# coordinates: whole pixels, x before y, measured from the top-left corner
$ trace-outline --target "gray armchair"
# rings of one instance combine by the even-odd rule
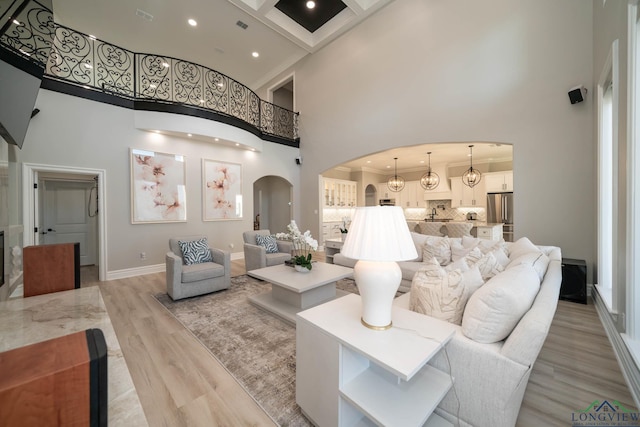
[[[170,250],[166,255],[166,283],[168,295],[174,300],[200,295],[228,288],[230,284],[231,265],[229,252],[209,247],[213,261],[187,265],[183,261],[182,252],[178,241],[191,241],[200,239],[206,236],[188,236],[169,239],[169,246]]]
[[[256,241],[256,235],[261,235],[266,236],[271,234],[267,228],[263,230],[249,231],[243,232],[244,246],[244,254],[245,264],[247,272],[257,269],[275,265],[281,264],[290,259],[293,248],[292,242],[280,240],[277,241],[278,253],[266,253],[266,249],[262,246],[258,245]]]

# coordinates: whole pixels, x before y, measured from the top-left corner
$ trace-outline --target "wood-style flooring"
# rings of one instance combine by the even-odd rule
[[[154,294],[165,291],[164,273],[154,274],[105,282],[97,282],[97,275],[88,272],[83,275],[83,286],[99,285],[145,413],[150,426],[275,426],[273,422],[214,357],[162,306],[153,298]],[[619,400],[626,408],[636,409],[593,304],[584,305],[560,301],[551,330],[535,365],[525,395],[517,425],[522,427],[557,426],[570,426],[572,413],[587,407],[595,400]],[[244,261],[232,261],[232,276],[245,274]],[[324,260],[324,253],[317,253],[315,259]]]

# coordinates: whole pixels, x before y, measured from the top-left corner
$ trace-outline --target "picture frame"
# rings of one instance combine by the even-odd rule
[[[130,148],[131,178],[131,224],[174,222],[186,222],[187,218],[186,205],[186,160],[184,155],[173,154]]]
[[[203,220],[208,221],[231,220],[239,220],[243,218],[242,179],[242,165],[228,162],[206,159],[202,159],[203,195]]]

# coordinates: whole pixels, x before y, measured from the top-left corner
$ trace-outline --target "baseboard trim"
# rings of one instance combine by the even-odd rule
[[[107,280],[115,280],[138,276],[142,275],[158,273],[166,271],[166,266],[163,262],[163,264],[159,264],[133,268],[111,271],[107,272]]]
[[[230,254],[230,258],[233,262],[233,260],[239,260],[244,259],[244,252],[233,252]]]
[[[597,287],[593,287],[592,296],[600,320],[611,343],[625,380],[636,405],[640,409],[640,371],[634,360],[634,358],[624,340],[623,336],[617,330],[612,317],[605,303],[602,299],[598,292]],[[600,396],[603,398],[612,399],[617,398],[614,396]]]

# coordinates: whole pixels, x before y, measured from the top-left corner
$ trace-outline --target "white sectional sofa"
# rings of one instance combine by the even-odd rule
[[[450,372],[454,380],[454,388],[449,392],[436,409],[436,413],[456,425],[480,427],[515,426],[532,368],[545,340],[556,310],[562,278],[561,264],[562,260],[560,248],[551,246],[536,246],[548,259],[548,265],[541,263],[542,267],[534,261],[529,265],[511,266],[485,283],[482,287],[502,281],[502,286],[507,285],[507,292],[519,291],[518,287],[523,285],[520,280],[511,280],[510,277],[522,277],[513,273],[514,269],[525,270],[529,268],[536,271],[526,276],[540,279],[539,289],[533,294],[531,306],[528,302],[524,314],[518,313],[505,339],[494,340],[477,338],[484,334],[484,312],[470,314],[472,307],[486,307],[485,300],[472,302],[476,294],[480,298],[486,296],[486,291],[481,295],[482,286],[471,296],[465,306],[461,325],[456,325],[456,334],[446,347],[446,351],[441,351],[429,364],[445,372]],[[410,291],[411,287],[410,273],[420,269],[423,264],[422,260],[400,263],[403,274],[404,289]],[[411,293],[407,292],[394,300],[394,305],[410,309]],[[496,326],[491,324],[491,316],[487,316],[487,331]],[[506,248],[513,248],[513,243],[506,243]],[[514,263],[515,251],[509,261]],[[333,257],[341,261],[345,257]],[[475,334],[477,339],[469,338]],[[475,332],[471,327],[474,322]]]

